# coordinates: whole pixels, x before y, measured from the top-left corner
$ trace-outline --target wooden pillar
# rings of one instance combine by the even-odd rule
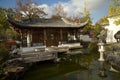
[[[33,38],[33,34],[32,36],[33,32],[31,29],[30,39],[31,43],[32,46]]]
[[[77,36],[79,42],[80,40],[80,33],[79,28],[77,31]]]
[[[24,46],[23,45],[23,33],[21,29],[20,31],[20,36],[21,42],[20,47]]]
[[[75,41],[76,39],[76,29],[74,29],[74,35],[73,33],[74,39]]]
[[[46,41],[47,37],[46,36],[46,29],[44,29],[44,44],[46,47]]]
[[[63,32],[61,28],[60,31],[60,37],[61,43],[62,45],[63,37]]]
[[[30,31],[28,31],[27,34],[27,47],[30,47],[31,46],[30,35]]]
[[[76,38],[78,42],[79,40],[79,33],[78,29],[74,30],[76,31]]]

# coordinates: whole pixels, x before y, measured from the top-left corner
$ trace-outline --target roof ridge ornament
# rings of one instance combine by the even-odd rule
[[[78,23],[70,21],[65,18],[62,17],[61,19],[67,24],[72,25],[78,25],[83,26],[87,24],[89,20],[88,18],[85,22],[81,23]]]

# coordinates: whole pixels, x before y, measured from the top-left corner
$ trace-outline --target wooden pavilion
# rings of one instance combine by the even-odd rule
[[[88,20],[84,21],[86,22],[79,23],[71,22],[66,19],[67,18],[55,19],[35,19],[27,20],[17,21],[12,18],[11,17],[7,15],[7,18],[9,22],[13,25],[15,30],[20,33],[21,37],[21,41],[23,38],[23,33],[26,37],[26,44],[28,47],[33,46],[41,45],[50,46],[58,46],[60,44],[67,43],[77,41],[81,40],[80,39],[80,31],[88,22]]]

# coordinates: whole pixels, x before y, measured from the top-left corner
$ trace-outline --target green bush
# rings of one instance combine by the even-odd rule
[[[98,45],[98,40],[93,40],[93,42],[92,40],[88,46],[89,51],[92,52],[98,52],[98,47],[97,43]]]
[[[106,52],[107,51],[112,51],[113,44],[106,44],[104,48]]]
[[[120,43],[113,43],[109,44],[106,44],[105,46],[105,50],[108,51],[113,51],[113,49],[117,51],[120,51]]]
[[[8,49],[6,49],[4,45],[0,45],[0,63],[1,63],[9,59],[9,55],[10,57]]]

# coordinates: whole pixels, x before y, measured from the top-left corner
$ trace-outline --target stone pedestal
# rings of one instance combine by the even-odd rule
[[[104,46],[103,48],[104,43],[103,42],[99,42],[101,43],[98,43],[98,47],[99,49],[98,50],[100,54],[100,58],[97,60],[101,61],[105,61],[104,58]]]
[[[101,61],[105,61],[104,58],[104,53],[102,52],[100,52],[100,58],[97,60]]]
[[[99,76],[102,77],[107,77],[107,74],[106,74],[104,66],[104,62],[102,61],[100,61],[100,65]]]

